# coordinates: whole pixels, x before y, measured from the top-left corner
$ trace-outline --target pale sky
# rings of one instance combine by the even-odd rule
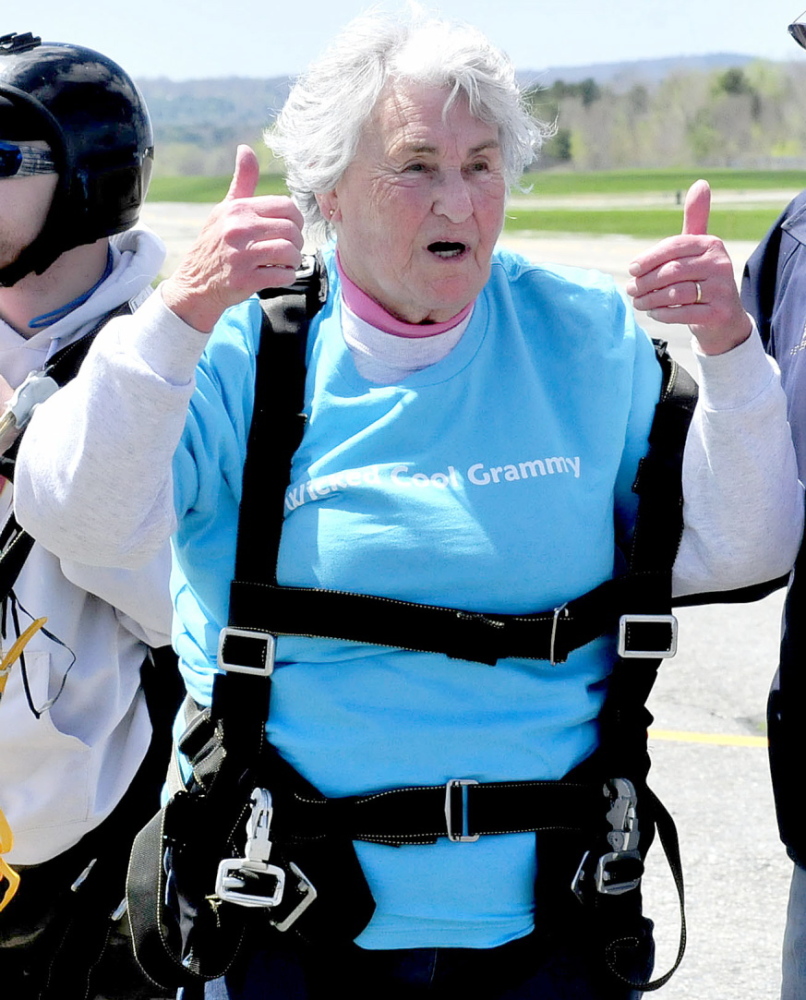
[[[134,77],[167,76],[176,79],[231,76],[266,77],[299,73],[337,30],[369,4],[366,0],[282,0],[122,0],[1,0],[0,33],[31,31],[49,41],[69,41],[98,49],[123,65]],[[806,59],[806,54],[790,39],[785,27],[800,14],[797,0],[553,0],[444,0],[430,4],[445,14],[475,23],[507,51],[519,70],[680,55],[733,52],[775,59]]]

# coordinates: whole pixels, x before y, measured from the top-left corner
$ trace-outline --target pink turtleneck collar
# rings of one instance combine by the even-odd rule
[[[342,288],[342,297],[347,307],[357,316],[372,326],[384,332],[401,337],[416,338],[429,337],[443,333],[454,328],[469,315],[473,307],[472,301],[457,314],[445,322],[428,324],[414,324],[408,323],[392,315],[373,299],[359,288],[343,271],[337,251],[336,262]]]

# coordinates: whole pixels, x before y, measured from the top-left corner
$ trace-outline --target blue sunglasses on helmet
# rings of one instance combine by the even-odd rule
[[[803,19],[806,12],[805,11],[797,17],[793,23],[788,26],[789,33],[800,46],[806,48],[806,24]]]
[[[0,139],[0,178],[19,177],[55,173],[56,169],[51,153],[47,150],[36,148],[29,145],[11,143]]]

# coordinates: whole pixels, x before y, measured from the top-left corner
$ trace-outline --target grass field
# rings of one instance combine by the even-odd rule
[[[515,202],[508,206],[505,230],[509,232],[543,232],[584,233],[596,235],[624,235],[639,238],[660,238],[680,232],[682,213],[681,208],[639,209],[536,209],[520,210]],[[709,230],[727,240],[760,240],[780,213],[782,206],[772,205],[761,208],[716,209],[711,212]]]
[[[689,169],[626,171],[607,171],[588,173],[556,172],[526,174],[524,181],[534,196],[565,196],[595,194],[607,195],[644,194],[666,194],[680,190],[684,191],[696,180],[703,177],[711,183],[712,188],[735,191],[806,189],[806,171],[753,171],[705,168]]]
[[[734,171],[724,170],[702,170],[619,171],[590,173],[535,173],[525,177],[526,196],[515,191],[508,207],[505,227],[508,232],[537,231],[632,236],[642,238],[658,238],[679,231],[681,208],[669,205],[670,195],[685,191],[694,180],[704,175],[715,190],[751,195],[751,200],[732,207],[722,206],[712,210],[710,230],[726,239],[759,240],[778,216],[786,199],[780,202],[752,203],[752,192],[799,190],[806,187],[806,171]],[[213,203],[223,199],[229,184],[229,177],[158,177],[153,180],[149,194],[149,201]],[[539,206],[540,198],[584,198],[596,196],[597,204],[582,208]],[[261,178],[257,194],[287,194],[283,177],[277,175],[266,175]],[[635,207],[617,206],[618,197],[633,195],[647,196],[648,204]],[[659,204],[651,205],[652,195],[657,195]],[[610,197],[615,202],[611,207],[606,204]]]
[[[147,200],[154,202],[170,202],[215,203],[223,199],[229,187],[231,178],[227,176],[211,177],[156,177],[151,182]],[[265,174],[261,177],[256,194],[288,194],[284,178],[280,175]]]

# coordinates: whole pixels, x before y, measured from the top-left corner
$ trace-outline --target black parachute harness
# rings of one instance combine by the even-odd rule
[[[532,831],[538,835],[537,928],[546,934],[587,935],[609,974],[621,985],[648,992],[667,983],[685,952],[684,892],[676,832],[672,818],[644,782],[648,770],[646,702],[661,659],[676,652],[676,620],[671,613],[671,574],[682,531],[681,467],[684,442],[696,400],[696,383],[656,344],[664,385],[635,485],[639,507],[626,573],[559,607],[527,615],[483,614],[351,593],[279,586],[275,574],[291,460],[302,438],[306,329],[327,295],[325,270],[320,261],[306,265],[292,288],[261,292],[264,313],[256,373],[255,404],[243,476],[235,572],[230,593],[229,625],[221,632],[211,708],[204,710],[186,701],[187,728],[178,746],[193,768],[189,782],[174,781],[175,795],[136,840],[129,871],[129,910],[137,958],[151,977],[168,988],[225,974],[250,928],[269,946],[268,925],[310,944],[352,941],[370,919],[375,906],[352,847],[354,839],[395,846],[433,843],[440,837],[467,843],[486,835]],[[491,665],[508,655],[563,663],[569,654],[602,634],[618,632],[618,653],[600,719],[600,745],[593,756],[560,781],[479,782],[459,775],[440,786],[394,788],[344,798],[326,798],[297,773],[265,739],[277,635],[315,636],[438,653]],[[656,828],[670,865],[680,901],[681,937],[673,968],[649,983],[639,951],[647,946],[639,899],[644,857]]]
[[[0,421],[0,475],[13,482],[17,454],[23,433],[35,407],[72,379],[78,371],[97,333],[114,317],[131,314],[131,305],[127,302],[102,317],[88,332],[55,353],[42,369],[31,373],[14,393]],[[21,633],[19,610],[34,622],[33,616],[19,602],[14,590],[14,585],[33,547],[34,539],[22,529],[12,510],[0,534],[0,621],[3,635],[7,635],[7,626],[10,619],[18,638]],[[40,625],[43,634],[52,642],[66,651],[68,662],[56,693],[44,706],[36,707],[33,702],[28,680],[24,649],[18,653],[24,688],[30,710],[38,718],[53,705],[63,690],[67,677],[76,660],[75,654],[59,638]],[[10,438],[14,439],[7,448],[2,447]]]

